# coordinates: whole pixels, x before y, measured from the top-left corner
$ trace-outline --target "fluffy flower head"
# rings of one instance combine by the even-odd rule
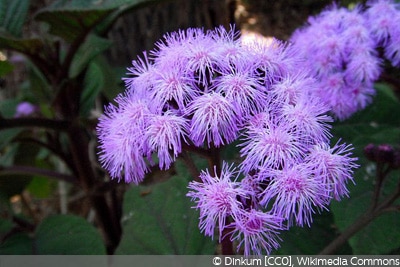
[[[254,255],[261,255],[264,251],[269,254],[272,249],[276,249],[279,247],[278,240],[278,235],[280,230],[283,230],[282,223],[283,219],[281,217],[262,212],[257,210],[252,209],[249,211],[244,211],[240,214],[235,222],[229,226],[233,228],[232,233],[232,240],[239,240],[238,250],[243,247],[243,252],[245,256]]]
[[[241,211],[242,207],[242,203],[237,200],[237,197],[246,197],[248,192],[240,187],[239,188],[240,183],[235,181],[237,174],[232,167],[225,163],[222,168],[220,175],[216,176],[210,174],[208,170],[201,173],[200,178],[202,182],[191,181],[188,187],[191,191],[187,194],[196,204],[196,208],[200,210],[200,219],[199,228],[207,235],[212,237],[214,235],[215,225],[219,225],[220,237],[221,240],[222,231],[225,227],[225,221],[228,216],[236,217]],[[217,170],[214,167],[214,174]]]
[[[324,189],[323,185],[312,175],[310,167],[304,164],[301,165],[286,166],[281,170],[272,171],[268,174],[273,176],[272,177],[271,181],[263,193],[262,199],[260,203],[266,206],[273,200],[275,202],[272,208],[273,213],[278,215],[288,220],[290,226],[293,222],[300,226],[305,224],[309,226],[312,220],[311,216],[315,212],[315,208],[323,208],[327,204],[328,194]]]
[[[144,140],[144,129],[147,123],[147,117],[149,114],[146,103],[140,102],[128,102],[129,98],[121,97],[118,99],[120,106],[118,107],[111,105],[106,109],[106,115],[100,118],[97,130],[99,134],[100,148],[101,149],[100,160],[103,165],[110,173],[111,177],[120,179],[123,175],[126,182],[133,182],[137,184],[143,180],[144,175],[148,170],[144,158],[144,145],[140,140]]]
[[[235,29],[225,30],[222,26],[214,30],[188,29],[166,34],[163,39],[156,43],[156,48],[133,61],[124,80],[127,92],[115,98],[116,104],[107,106],[97,128],[100,147],[99,159],[102,165],[110,174],[111,178],[120,179],[137,184],[145,178],[146,173],[157,165],[162,170],[169,169],[184,151],[184,160],[195,174],[195,163],[190,161],[192,152],[208,158],[209,169],[202,170],[196,180],[189,183],[187,196],[194,202],[194,208],[200,211],[199,228],[206,235],[212,237],[217,234],[220,241],[230,238],[245,255],[268,253],[278,247],[278,232],[291,225],[309,225],[312,220],[311,214],[327,207],[331,199],[347,195],[346,184],[351,178],[353,168],[357,167],[347,145],[329,147],[331,117],[326,113],[337,108],[336,116],[343,118],[367,103],[372,92],[367,90],[368,81],[380,74],[370,47],[360,45],[361,40],[367,40],[369,35],[363,30],[363,19],[357,11],[336,10],[340,13],[326,12],[325,16],[334,20],[328,21],[322,16],[309,23],[320,25],[317,32],[303,30],[310,36],[315,35],[322,39],[323,48],[311,43],[305,52],[298,47],[277,40],[244,42]],[[239,147],[240,153],[233,155],[236,168],[219,158],[227,145]],[[314,55],[317,69],[310,70],[303,65],[304,59],[300,56],[308,53]],[[352,33],[358,38],[346,39],[346,25],[358,25]],[[356,99],[356,104],[350,101],[340,101],[335,95]],[[331,38],[324,40],[326,33],[333,34]],[[333,72],[324,75],[322,70]]]
[[[341,120],[345,119],[371,102],[374,92],[371,85],[377,79],[381,72],[380,63],[376,53],[376,43],[370,33],[367,25],[367,21],[364,17],[360,6],[356,6],[353,10],[350,10],[333,5],[328,9],[316,16],[309,18],[307,26],[296,31],[291,38],[296,48],[298,48],[305,58],[304,65],[308,67],[313,74],[319,79],[320,83],[316,93],[331,108],[335,117]],[[341,77],[340,82],[336,83],[332,87],[328,80],[332,77]],[[336,106],[338,102],[346,102],[346,105]]]
[[[212,144],[217,147],[231,142],[236,139],[238,130],[237,125],[237,114],[233,105],[224,97],[218,93],[211,93],[209,94],[205,94],[195,99],[188,108],[188,114],[192,115],[190,130],[190,137],[196,146],[202,146],[205,141],[208,147]]]

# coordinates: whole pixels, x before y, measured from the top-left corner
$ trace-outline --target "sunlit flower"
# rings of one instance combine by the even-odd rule
[[[237,113],[234,106],[224,97],[218,93],[211,93],[209,94],[205,94],[195,99],[188,108],[187,113],[191,118],[189,136],[196,146],[201,146],[205,141],[208,148],[212,145],[216,147],[229,143],[236,139],[238,130],[237,121]]]
[[[328,123],[332,122],[332,118],[326,114],[330,111],[328,107],[315,102],[320,100],[318,99],[304,96],[301,98],[299,98],[297,102],[293,104],[284,105],[282,109],[282,115],[289,126],[289,128],[295,129],[297,133],[300,137],[306,143],[312,144],[316,142],[327,142],[331,136],[329,131],[331,127]]]

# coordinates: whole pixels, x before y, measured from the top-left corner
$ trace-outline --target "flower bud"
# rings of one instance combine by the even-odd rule
[[[377,149],[375,145],[371,143],[364,147],[364,154],[368,160],[375,162],[376,160],[376,151]]]
[[[376,152],[376,160],[377,162],[386,163],[391,163],[393,160],[394,154],[394,150],[392,146],[387,144],[380,144],[382,145],[378,145]]]

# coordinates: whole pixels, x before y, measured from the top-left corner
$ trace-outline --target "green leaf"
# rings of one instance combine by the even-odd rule
[[[36,19],[45,22],[49,24],[50,28],[49,33],[58,36],[62,38],[68,42],[73,42],[77,38],[81,36],[85,36],[113,10],[109,9],[85,10],[69,10],[64,8],[58,9],[48,8],[44,9],[37,13]]]
[[[29,54],[33,55],[40,51],[44,44],[38,38],[23,39],[19,38],[21,37],[22,27],[28,11],[29,4],[30,0],[15,0],[11,1],[7,0],[0,0],[0,48],[9,49],[17,51],[22,53]]]
[[[32,180],[27,187],[27,190],[34,196],[38,198],[46,198],[50,196],[53,191],[54,193],[54,181],[51,180],[45,177],[34,176]]]
[[[91,61],[86,72],[84,80],[84,89],[81,96],[80,101],[80,114],[83,116],[88,116],[91,109],[93,109],[95,101],[99,93],[102,91],[118,90],[118,82],[116,74],[113,71],[111,66],[107,63],[105,59],[101,57],[97,57],[96,59]]]
[[[30,2],[29,0],[12,0],[14,1],[6,0],[0,0],[0,28],[2,28],[14,36],[20,36],[22,32],[22,28],[27,15]]]
[[[118,94],[122,93],[125,89],[125,88],[122,81],[121,83],[121,77],[125,76],[126,72],[126,68],[124,67],[120,67],[110,66],[108,63],[107,66],[102,66],[102,70],[104,73],[104,77],[108,77],[108,79],[105,79],[106,83],[102,91],[102,93],[106,98],[109,102],[112,102]]]
[[[337,226],[341,232],[349,226],[362,214],[367,211],[372,200],[373,190],[375,182],[375,164],[367,160],[363,152],[364,147],[370,143],[379,144],[387,144],[398,145],[400,133],[400,104],[390,87],[383,84],[376,84],[377,94],[372,104],[364,110],[356,114],[348,120],[335,124],[332,130],[334,136],[343,138],[348,143],[354,144],[354,156],[359,158],[358,163],[361,167],[354,173],[354,180],[356,185],[349,184],[350,197],[338,202],[333,202],[331,206]],[[400,246],[400,231],[398,225],[400,218],[400,214],[396,213],[381,215],[352,237],[349,242],[355,254],[385,254]],[[400,173],[397,171],[391,173],[387,179],[383,189],[384,195],[388,195],[395,188]]]
[[[35,233],[34,248],[35,253],[41,255],[49,254],[52,255],[104,255],[106,252],[100,233],[90,224],[87,221],[80,217],[69,215],[56,215],[47,218],[39,225]]]
[[[67,10],[97,10],[110,9],[129,6],[136,6],[145,3],[149,2],[153,2],[156,0],[100,0],[102,1],[96,0],[73,0],[67,1],[63,0],[59,0],[52,3],[51,9],[55,9],[60,10],[60,9]]]
[[[377,93],[373,100],[373,103],[363,110],[355,114],[347,120],[342,122],[337,122],[332,129],[334,136],[342,136],[352,139],[359,137],[361,135],[367,135],[378,132],[389,127],[397,127],[400,123],[400,117],[397,112],[400,111],[399,101],[393,93],[392,89],[385,84],[376,84],[375,86]]]
[[[90,64],[84,80],[84,89],[81,96],[80,101],[80,114],[86,117],[89,115],[90,111],[93,107],[97,96],[101,90],[104,86],[104,78],[102,75],[101,67],[95,64]]]
[[[32,237],[25,233],[18,233],[11,236],[0,244],[0,254],[14,254],[37,255],[104,255],[106,252],[100,233],[94,227],[81,217],[70,215],[55,215],[46,218],[40,223]]]
[[[400,213],[393,213],[384,214],[376,218],[368,225],[355,234],[349,241],[350,244],[353,249],[354,254],[386,254],[400,246],[400,231],[398,228],[398,223],[400,220]],[[356,185],[350,186],[351,193],[350,198],[337,202],[332,203],[331,207],[334,213],[336,225],[342,231],[348,227],[360,216],[367,211],[371,203],[373,191],[374,176],[373,163],[365,166],[372,170],[367,173],[362,170],[356,173]],[[399,172],[395,172],[388,176],[384,189],[383,197],[387,196],[396,186],[398,180]]]
[[[0,169],[0,196],[5,198],[9,198],[13,196],[22,192],[31,181],[33,176],[29,175],[5,172]],[[34,165],[36,156],[40,148],[36,145],[22,143],[12,146],[10,150],[6,151],[6,154],[10,153],[10,157],[13,159],[12,162],[13,165],[21,166],[25,166]],[[0,163],[0,167],[4,166],[4,162]]]
[[[12,226],[12,222],[9,220],[5,220],[7,219],[0,218],[0,236],[2,236],[11,230],[13,225]]]
[[[4,147],[8,145],[14,138],[20,134],[23,130],[22,128],[12,128],[10,129],[1,130],[0,133],[0,150],[4,149]],[[4,156],[5,155],[0,155],[0,159],[2,159]],[[3,159],[1,162],[2,163],[1,165],[5,164]]]
[[[45,76],[42,71],[40,71],[38,67],[34,64],[28,61],[29,71],[29,77],[28,81],[22,89],[23,96],[28,99],[31,99],[33,103],[45,103],[48,105],[52,100],[53,95],[52,89]]]
[[[13,98],[11,99],[5,99],[1,101],[0,102],[0,114],[4,117],[13,117],[15,114],[17,105],[20,103],[20,100],[16,99],[17,98]]]
[[[156,184],[148,187],[144,186],[134,187],[126,192],[124,200],[122,224],[124,233],[120,245],[117,249],[116,254],[182,254],[186,255],[207,254],[213,254],[215,246],[211,239],[206,237],[201,234],[198,228],[198,212],[192,208],[193,204],[186,195],[188,181],[185,177],[179,176],[175,176],[166,182]]]
[[[0,255],[27,255],[32,254],[32,240],[27,233],[17,233],[8,238],[2,243],[0,245]]]
[[[370,224],[360,231],[355,237],[350,239],[350,244],[354,249],[354,254],[361,255],[366,254],[375,255],[384,254],[384,255],[388,254],[392,251],[400,247],[400,231],[392,229],[398,228],[400,218],[399,214],[393,213],[386,213],[377,218]]]
[[[332,227],[333,223],[333,218],[332,213],[326,211],[322,213],[314,215],[311,227],[301,227],[295,226],[286,231],[281,232],[280,237],[282,239],[280,248],[272,253],[279,255],[316,255],[332,240],[336,237],[336,233]],[[349,246],[345,246],[342,250],[337,253],[341,254],[351,254],[351,249]]]
[[[100,1],[96,0],[73,0],[71,1],[57,0],[50,6],[42,10],[37,13],[36,19],[48,23],[50,26],[50,33],[61,37],[68,41],[73,41],[75,38],[84,34],[97,26],[101,25],[100,30],[103,34],[104,29],[108,28],[115,20],[119,16],[128,10],[142,6],[157,1],[155,0],[104,0]]]
[[[33,55],[42,53],[44,48],[44,44],[43,43],[40,39],[36,38],[22,39],[11,35],[3,30],[0,29],[0,48],[13,50],[27,55]]]
[[[9,73],[14,69],[14,66],[8,61],[0,60],[0,77],[3,77]]]
[[[108,39],[101,38],[95,35],[89,35],[84,43],[80,47],[74,57],[70,67],[69,74],[69,78],[75,78],[87,67],[91,60],[98,55],[111,46],[111,41],[107,40]]]

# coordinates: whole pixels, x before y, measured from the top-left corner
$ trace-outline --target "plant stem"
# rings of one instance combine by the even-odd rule
[[[192,144],[186,144],[186,142],[184,141],[182,141],[182,151],[192,152],[204,158],[208,158],[209,156],[209,151],[205,149],[198,147],[197,147]]]
[[[377,163],[376,176],[376,183],[374,189],[372,200],[371,210],[375,209],[377,206],[378,205],[382,187],[383,183],[384,180],[387,174],[387,171],[384,170],[384,164],[380,162]]]
[[[58,184],[58,190],[60,198],[60,206],[59,204],[61,214],[67,214],[68,210],[68,203],[67,184],[63,181],[59,181]],[[64,172],[66,171],[66,167],[64,163],[60,161],[59,160],[57,165],[58,169],[60,172]]]
[[[27,127],[37,127],[61,131],[67,131],[71,122],[64,120],[55,120],[43,118],[32,118],[28,117],[26,118],[21,118],[3,119],[5,118],[0,119],[0,130],[12,128]]]
[[[58,157],[61,161],[64,164],[76,175],[73,164],[70,157],[66,154],[63,151],[60,145],[56,142],[53,142],[57,140],[56,139],[45,142],[38,139],[32,138],[22,137],[24,138],[15,138],[13,142],[26,143],[31,143],[42,147],[48,150]],[[50,134],[48,131],[47,136],[48,140],[49,138]]]
[[[70,142],[70,147],[73,160],[75,164],[81,185],[90,198],[93,207],[96,212],[96,216],[99,227],[103,233],[108,253],[111,254],[113,253],[120,240],[122,231],[119,221],[120,219],[114,209],[108,205],[108,202],[104,194],[92,194],[92,190],[97,187],[97,183],[96,179],[89,156],[88,146],[89,148],[89,139],[84,128],[82,128],[78,125],[71,125],[68,135]]]
[[[221,174],[221,166],[220,149],[212,146],[209,151],[207,159],[208,159],[208,165],[212,176],[217,176],[218,178]]]
[[[231,240],[231,233],[230,235],[229,230],[226,226],[223,230],[222,234],[221,247],[221,251],[222,255],[234,255],[233,247],[233,243]],[[225,225],[229,225],[230,221],[230,219],[231,218],[227,217],[225,223]]]
[[[216,177],[220,177],[222,172],[221,163],[220,148],[212,146],[207,150],[206,150],[188,145],[183,149],[182,158],[186,165],[194,180],[198,182],[202,182],[199,177],[199,172],[191,157],[190,156],[189,151],[196,153],[206,158],[208,162],[208,166],[209,170],[211,176]],[[233,247],[233,243],[231,239],[231,235],[228,228],[226,227],[222,230],[221,237],[222,235],[221,244],[221,253],[224,255],[234,255]],[[225,222],[225,226],[230,225],[230,218],[231,217],[227,216]]]
[[[221,176],[222,168],[221,163],[220,148],[214,147],[212,146],[209,151],[208,163],[211,174],[212,175],[216,177],[220,177]],[[233,248],[233,243],[231,239],[231,233],[230,233],[228,228],[227,227],[230,223],[230,218],[228,215],[225,220],[225,226],[223,230],[222,229],[221,251],[223,255],[234,255]]]
[[[200,175],[200,173],[195,164],[189,153],[186,151],[182,151],[181,156],[182,154],[182,160],[183,160],[191,175],[194,181],[201,182]]]
[[[395,192],[389,196],[383,201],[379,204],[373,199],[370,209],[359,217],[357,220],[346,229],[334,240],[319,253],[321,255],[326,255],[335,253],[342,245],[346,243],[349,238],[350,238],[359,231],[366,226],[377,217],[383,213],[388,211],[392,211],[391,206],[400,196],[400,182],[396,188]],[[380,190],[375,189],[375,193]]]
[[[47,177],[50,178],[56,179],[60,181],[65,181],[73,184],[77,184],[78,183],[77,179],[73,176],[68,175],[60,173],[55,171],[29,166],[23,166],[13,165],[15,166],[3,167],[0,166],[0,174],[4,175],[5,174],[26,174],[30,175],[34,174]]]
[[[352,224],[327,246],[318,254],[323,255],[330,255],[335,253],[340,247],[346,243],[348,239],[352,237],[353,235],[366,226],[376,217],[380,214],[376,213],[377,212],[371,213],[367,212],[362,215]]]

